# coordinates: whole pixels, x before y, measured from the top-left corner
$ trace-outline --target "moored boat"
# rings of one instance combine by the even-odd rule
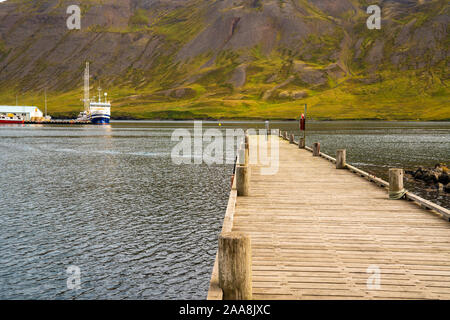
[[[1,115],[0,118],[0,124],[24,124],[24,119],[21,117],[13,115]]]
[[[91,113],[90,118],[91,122],[95,124],[109,124],[110,120],[110,111],[111,105],[107,102],[102,103],[101,102],[95,103],[90,103],[90,109]]]
[[[109,124],[110,120],[111,110],[111,105],[107,98],[107,93],[104,93],[104,100],[102,99],[101,90],[102,89],[98,88],[99,93],[98,96],[98,101],[92,100],[90,99],[89,90],[90,92],[89,79],[89,62],[86,62],[86,66],[84,74],[84,111],[79,114],[77,121],[90,121],[94,124]]]

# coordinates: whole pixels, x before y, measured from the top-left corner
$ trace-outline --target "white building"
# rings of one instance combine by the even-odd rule
[[[6,115],[11,114],[22,117],[26,121],[37,120],[41,120],[44,116],[41,110],[34,106],[1,106],[0,104],[0,115]]]

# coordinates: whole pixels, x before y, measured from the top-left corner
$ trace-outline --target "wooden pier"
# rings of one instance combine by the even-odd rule
[[[401,170],[393,170],[391,184],[345,163],[345,152],[339,151],[336,159],[320,152],[320,144],[314,144],[315,149],[301,147],[303,142],[283,134],[279,144],[279,171],[274,175],[261,175],[260,165],[248,165],[248,195],[238,196],[237,185],[243,181],[235,181],[231,191],[222,231],[219,240],[219,248],[211,278],[208,299],[432,299],[450,299],[450,211],[403,190]],[[249,144],[257,144],[257,136],[249,136]],[[389,199],[389,195],[402,196],[400,200]]]

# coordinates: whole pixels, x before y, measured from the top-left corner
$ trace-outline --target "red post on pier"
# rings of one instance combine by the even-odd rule
[[[303,114],[301,116],[299,122],[299,126],[301,133],[303,130],[303,136],[304,137],[300,136],[299,141],[299,148],[304,148],[306,144],[306,118],[307,106],[305,103],[305,110]]]
[[[300,120],[300,131],[305,131],[305,116],[306,115],[302,114]]]

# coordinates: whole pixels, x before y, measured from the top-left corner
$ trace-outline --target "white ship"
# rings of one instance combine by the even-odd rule
[[[80,113],[77,120],[80,121],[90,121],[95,124],[107,124],[110,122],[111,108],[111,104],[107,100],[107,93],[104,93],[104,100],[102,101],[101,93],[101,89],[98,88],[99,93],[97,102],[91,101],[89,91],[89,62],[86,62],[86,67],[84,75],[84,111]]]

